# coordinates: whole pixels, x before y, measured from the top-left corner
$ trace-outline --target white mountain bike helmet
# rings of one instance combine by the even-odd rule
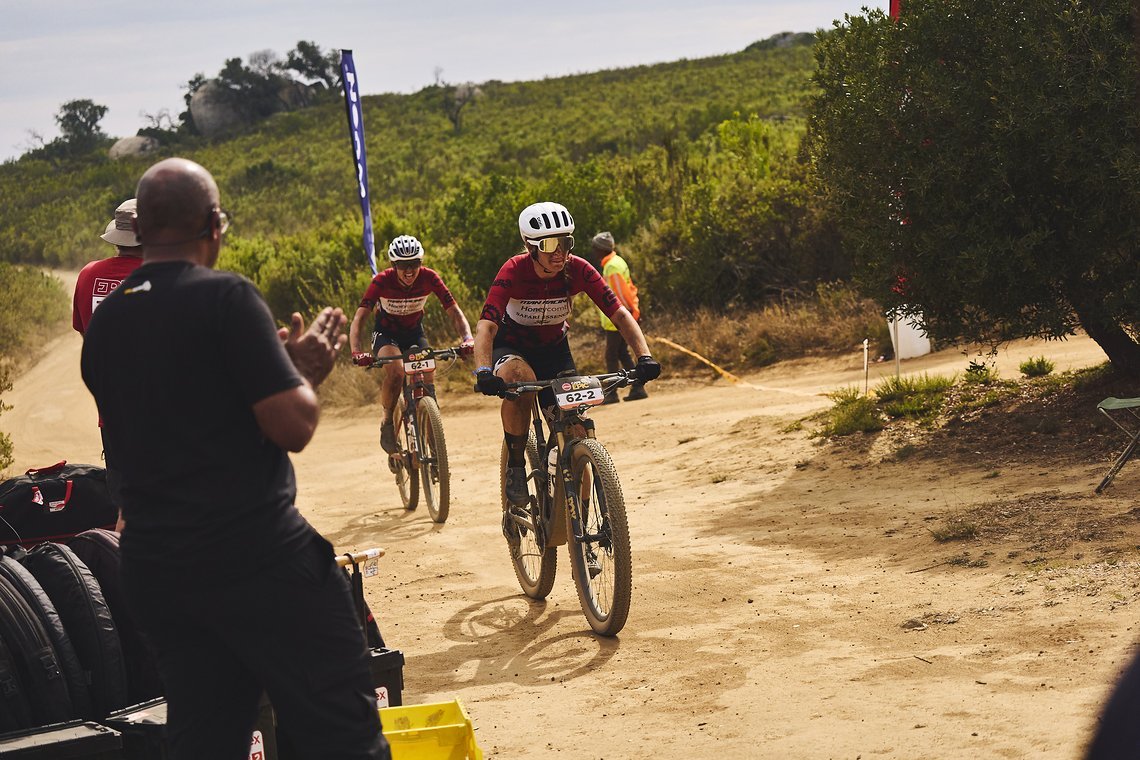
[[[552,202],[539,202],[526,207],[521,213],[518,221],[520,233],[524,241],[531,241],[542,238],[555,236],[572,235],[575,229],[574,221],[570,213],[563,205]]]
[[[393,239],[388,249],[388,259],[394,263],[416,261],[422,261],[424,257],[424,249],[419,240],[413,236],[407,235],[402,235]]]

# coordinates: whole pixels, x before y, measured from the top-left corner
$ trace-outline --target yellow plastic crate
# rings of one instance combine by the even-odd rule
[[[381,708],[379,712],[384,734],[390,745],[393,760],[483,760],[483,755],[475,740],[472,722],[458,700],[447,702]]]

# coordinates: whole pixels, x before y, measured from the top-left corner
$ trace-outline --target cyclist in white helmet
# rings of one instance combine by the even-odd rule
[[[572,255],[574,222],[568,210],[560,203],[542,202],[526,207],[519,217],[519,228],[526,250],[505,262],[491,287],[476,328],[475,349],[477,388],[486,395],[499,395],[507,383],[553,378],[563,371],[576,371],[567,338],[572,296],[584,291],[613,323],[638,358],[636,366],[641,382],[651,381],[660,375],[660,366],[651,355],[639,325],[588,261]],[[503,400],[501,413],[509,460],[504,494],[510,504],[523,505],[527,502],[525,448],[530,422],[531,402],[527,395],[515,400]]]
[[[459,305],[436,271],[423,266],[424,250],[419,240],[411,235],[401,235],[392,240],[387,251],[391,266],[375,275],[368,287],[352,320],[349,341],[354,363],[367,367],[375,357],[397,357],[414,345],[422,348],[429,346],[421,326],[428,296],[435,294],[459,335],[460,345],[469,349],[474,343],[468,322]],[[392,422],[392,414],[402,388],[404,368],[397,362],[386,364],[381,394],[383,417],[381,428],[381,446],[386,453],[395,453],[398,449]],[[361,328],[368,315],[374,312],[376,316],[370,352],[361,350]]]

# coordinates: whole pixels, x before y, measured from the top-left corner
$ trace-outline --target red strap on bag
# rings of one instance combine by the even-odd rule
[[[62,501],[57,501],[49,502],[48,507],[50,512],[55,512],[63,510],[68,506],[73,490],[73,480],[69,479],[66,482],[66,487],[64,497]]]
[[[40,468],[32,468],[27,470],[25,474],[32,477],[37,477],[42,475],[60,471],[67,464],[67,460],[62,460],[48,467]]]

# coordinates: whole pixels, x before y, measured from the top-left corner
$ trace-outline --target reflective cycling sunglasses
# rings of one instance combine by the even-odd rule
[[[562,236],[550,237],[537,240],[529,240],[528,242],[536,247],[538,251],[547,254],[552,254],[560,250],[568,254],[574,247],[574,237],[569,235]]]

